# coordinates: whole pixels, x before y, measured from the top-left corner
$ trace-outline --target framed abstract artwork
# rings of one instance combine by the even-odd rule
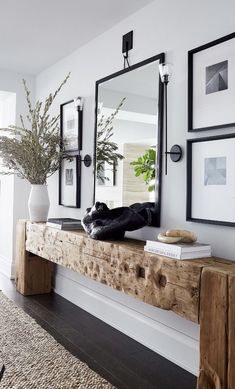
[[[235,97],[235,32],[224,37],[194,49],[188,52],[188,131],[196,131],[209,130],[221,128],[231,127],[235,126],[235,111],[234,107]]]
[[[63,141],[64,145],[65,151],[77,151],[82,149],[82,132],[83,112],[81,107],[75,105],[74,100],[71,100],[67,102],[60,105],[60,125],[61,137]]]
[[[78,155],[74,155],[70,159],[64,158],[62,161],[59,173],[59,204],[67,207],[80,208],[81,188],[81,157]]]
[[[235,134],[224,135],[187,140],[187,203],[186,220],[203,223],[216,224],[235,227],[235,138]]]

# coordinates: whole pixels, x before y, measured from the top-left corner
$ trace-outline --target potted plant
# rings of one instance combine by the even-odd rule
[[[50,205],[49,200],[47,186],[47,179],[57,171],[59,167],[64,154],[62,142],[59,131],[59,116],[50,116],[49,111],[53,102],[63,86],[67,81],[70,75],[69,73],[55,92],[49,94],[44,103],[40,101],[36,101],[34,108],[30,97],[30,92],[26,85],[26,81],[23,79],[24,90],[25,90],[28,109],[28,114],[25,120],[20,114],[21,126],[10,126],[1,130],[0,137],[0,156],[2,163],[3,170],[0,174],[12,174],[16,173],[20,178],[28,180],[31,185],[31,189],[28,203],[30,218],[31,221],[46,221]]]

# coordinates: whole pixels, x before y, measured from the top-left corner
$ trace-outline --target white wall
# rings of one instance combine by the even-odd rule
[[[1,185],[0,206],[0,271],[10,277],[14,276],[15,248],[15,228],[17,219],[22,218],[28,218],[27,202],[29,193],[29,185],[25,180],[21,180],[14,175],[10,176],[0,176]],[[35,81],[33,77],[8,71],[0,68],[0,91],[12,92],[13,96],[12,99],[16,101],[5,101],[5,105],[4,109],[9,109],[9,112],[4,111],[4,121],[3,125],[13,124],[20,125],[19,115],[21,114],[26,115],[27,111],[26,102],[23,89],[22,78],[25,78],[28,86],[32,93],[32,100],[34,100]]]
[[[0,230],[0,252],[1,270],[6,274],[11,274],[11,260],[13,256],[13,211],[14,207],[13,205],[14,183],[14,176],[2,175],[0,178],[1,187],[0,190],[0,213],[1,217]],[[6,128],[11,124],[15,125],[16,103],[16,93],[0,91],[0,128]],[[0,169],[6,173],[7,169],[3,168],[0,160]]]
[[[59,110],[59,104],[68,100],[77,95],[85,97],[84,132],[83,155],[93,153],[94,102],[95,81],[118,70],[122,69],[121,40],[122,35],[132,29],[134,30],[134,48],[130,55],[131,65],[161,52],[166,52],[166,60],[174,64],[174,73],[169,87],[168,114],[169,144],[179,143],[185,148],[187,138],[194,136],[208,136],[210,132],[191,135],[187,134],[187,51],[193,48],[232,32],[234,27],[235,0],[196,0],[167,0],[163,2],[157,0],[125,20],[74,53],[38,75],[36,82],[36,95],[41,98],[55,88],[68,72],[72,71],[71,79],[58,98],[55,110]],[[56,291],[62,295],[125,332],[189,370],[196,373],[198,361],[198,327],[168,312],[164,312],[139,302],[87,279],[82,278],[71,272],[59,268],[56,280]],[[169,163],[169,174],[163,177],[162,191],[162,208],[161,229],[168,227],[180,227],[194,230],[202,241],[212,243],[213,254],[235,260],[234,228],[190,223],[185,221],[186,185],[186,158],[177,164]],[[92,168],[82,168],[82,209],[76,210],[58,206],[58,192],[57,175],[51,178],[49,187],[52,205],[50,216],[82,217],[86,208],[92,205]],[[132,234],[142,239],[156,237],[159,229],[153,228],[145,228]],[[165,340],[167,352],[164,348],[161,339]],[[226,131],[212,131],[216,134]],[[149,334],[153,335],[149,340]]]

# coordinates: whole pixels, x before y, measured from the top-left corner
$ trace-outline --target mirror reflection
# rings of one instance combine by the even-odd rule
[[[95,201],[103,201],[111,208],[130,205],[137,202],[155,202],[158,197],[160,179],[157,174],[160,157],[159,153],[161,140],[161,132],[159,128],[159,98],[159,58],[129,71],[124,71],[97,82],[97,102],[96,155]]]

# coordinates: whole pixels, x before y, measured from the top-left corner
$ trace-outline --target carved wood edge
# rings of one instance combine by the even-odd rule
[[[22,219],[17,223],[16,236],[16,271],[15,278],[16,288],[21,294],[25,295],[40,294],[49,293],[52,288],[52,282],[54,265],[50,262],[43,258],[37,255],[34,255],[26,250],[26,225],[27,221]]]
[[[234,266],[229,266],[221,264],[219,268],[207,267],[202,270],[200,305],[200,315],[199,319],[200,325],[200,372],[198,380],[198,389],[235,389],[235,294],[235,277]]]

